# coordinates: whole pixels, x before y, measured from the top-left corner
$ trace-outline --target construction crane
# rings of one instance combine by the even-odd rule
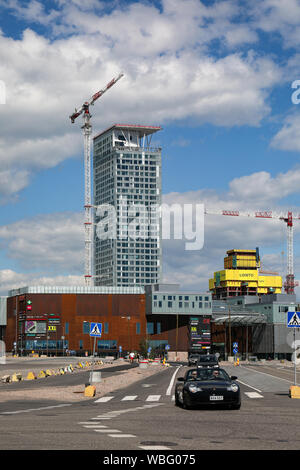
[[[210,215],[217,215],[230,216],[239,217],[237,216],[254,217],[260,219],[275,219],[284,221],[287,225],[287,269],[286,280],[284,284],[284,287],[286,294],[294,294],[295,287],[299,285],[298,281],[295,281],[294,271],[293,248],[293,223],[295,219],[300,219],[300,214],[295,215],[290,211],[286,213],[275,213],[271,211],[263,211],[245,212],[237,210],[205,210],[205,214]]]
[[[85,231],[85,283],[88,287],[92,285],[92,232],[93,222],[91,196],[91,138],[92,126],[90,121],[91,116],[89,107],[94,104],[97,99],[98,99],[120,79],[125,74],[121,73],[117,77],[112,79],[104,88],[96,93],[77,110],[71,115],[69,116],[73,124],[79,115],[83,115],[84,124],[82,125],[84,140],[84,162],[85,184],[85,205],[84,203],[85,215],[84,223]]]

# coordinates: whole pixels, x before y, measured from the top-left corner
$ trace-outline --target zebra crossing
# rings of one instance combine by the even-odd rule
[[[94,403],[107,403],[112,401],[129,402],[139,401],[152,402],[157,402],[165,400],[174,402],[175,398],[175,394],[168,396],[156,394],[156,395],[151,394],[151,395],[139,397],[138,395],[126,395],[122,397],[113,395],[109,396],[104,396],[99,398],[94,401]],[[261,393],[253,392],[244,392],[243,395],[250,399],[260,399],[265,397]]]
[[[137,395],[127,395],[123,397],[122,398],[113,396],[104,396],[94,401],[96,402],[93,403],[107,403],[111,401],[112,400],[116,400],[116,399],[123,402],[130,401],[135,401],[140,400],[139,396]],[[157,402],[161,400],[162,399],[162,395],[149,395],[141,399],[147,402]],[[174,396],[170,399],[175,400]]]

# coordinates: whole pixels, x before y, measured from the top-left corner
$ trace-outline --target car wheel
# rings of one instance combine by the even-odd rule
[[[190,404],[187,396],[185,392],[183,395],[183,399],[182,406],[185,410],[187,410],[191,408],[191,405]]]
[[[181,404],[178,398],[178,394],[175,394],[175,406],[180,406]]]
[[[239,410],[241,406],[241,404],[236,404],[238,405],[233,405],[232,404],[231,409],[235,410]]]

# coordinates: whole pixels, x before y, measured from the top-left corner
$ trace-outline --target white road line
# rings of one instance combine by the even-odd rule
[[[241,384],[246,386],[258,392],[262,393],[262,391],[250,385],[245,383],[238,379],[239,380],[235,380],[240,383],[241,383]]]
[[[133,396],[126,396],[120,401],[132,401],[136,399],[137,397],[137,395]]]
[[[109,401],[113,398],[115,397],[112,396],[105,396],[107,397],[102,397],[96,400],[95,399],[95,403],[105,403]]]
[[[255,369],[254,371],[257,373],[258,373],[269,376],[276,379],[285,381],[286,382],[291,383],[291,380],[284,379],[271,374],[266,373],[261,371],[259,371]],[[251,370],[253,373],[253,369],[250,369],[244,366],[239,366],[244,369]]]
[[[170,450],[170,448],[165,446],[161,446],[157,445],[158,446],[139,446],[140,449],[147,450]]]
[[[149,395],[146,400],[147,401],[159,401],[159,400],[161,396],[162,395]]]
[[[95,429],[96,432],[105,433],[121,433],[121,431],[116,429]]]
[[[107,428],[107,426],[101,425],[84,425],[85,428],[97,429],[100,428]]]
[[[109,437],[124,438],[136,437],[136,435],[130,434],[108,434]]]
[[[263,395],[260,394],[256,392],[245,392],[245,396],[246,395],[250,398],[264,398]]]
[[[171,395],[171,391],[173,386],[176,375],[181,366],[181,365],[178,367],[177,368],[173,374],[167,390],[166,393],[166,395]]]
[[[4,412],[0,413],[1,414],[15,414],[38,411],[55,408],[63,407],[67,406],[71,406],[73,404],[62,404],[60,405],[56,405],[44,407],[28,409],[15,411]]]

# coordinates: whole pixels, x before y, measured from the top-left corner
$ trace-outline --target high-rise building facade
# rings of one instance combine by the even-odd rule
[[[161,148],[151,148],[151,139],[153,134],[161,129],[160,127],[135,125],[126,125],[116,124],[94,137],[93,148],[93,187],[95,211],[94,216],[95,227],[94,238],[94,285],[130,286],[142,286],[160,282],[162,271],[161,222],[159,210],[161,203]]]

